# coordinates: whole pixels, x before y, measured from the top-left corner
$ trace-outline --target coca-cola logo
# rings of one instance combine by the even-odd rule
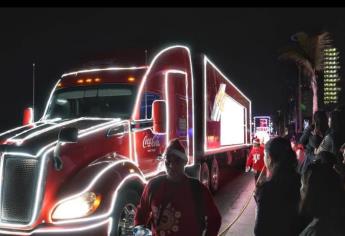
[[[159,147],[160,145],[159,139],[158,136],[148,137],[150,136],[145,135],[144,139],[143,140],[143,148],[152,148]]]

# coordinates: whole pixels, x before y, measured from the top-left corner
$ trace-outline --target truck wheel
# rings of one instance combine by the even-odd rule
[[[219,167],[217,159],[214,157],[211,164],[211,168],[210,175],[211,175],[210,182],[210,188],[212,192],[216,192],[218,190],[219,184]]]
[[[120,192],[116,202],[113,214],[113,227],[111,232],[111,236],[126,236],[133,235],[132,228],[134,225],[135,210],[140,200],[140,196],[139,195],[136,191],[132,190],[125,190],[122,192]]]
[[[209,187],[210,181],[210,177],[209,170],[208,166],[206,162],[204,162],[201,167],[200,174],[200,182],[206,186],[208,189]]]

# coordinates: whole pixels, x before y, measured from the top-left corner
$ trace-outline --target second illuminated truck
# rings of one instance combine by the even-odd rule
[[[52,91],[42,118],[38,121],[24,125],[0,134],[1,151],[0,172],[0,235],[129,235],[133,224],[134,211],[146,181],[165,171],[161,157],[170,139],[179,138],[184,144],[189,158],[187,172],[193,174],[212,190],[216,192],[219,182],[218,160],[231,160],[245,155],[250,143],[251,101],[203,54],[192,55],[188,47],[177,45],[160,50],[148,65],[133,67],[88,68],[63,75]]]

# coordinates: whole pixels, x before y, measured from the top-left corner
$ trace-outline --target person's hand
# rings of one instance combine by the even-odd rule
[[[317,128],[315,128],[312,132],[313,135],[317,135],[321,137],[323,137],[323,135],[321,131]]]
[[[302,153],[300,149],[299,149],[297,150],[296,151],[296,156],[298,161],[299,159],[299,162],[302,158],[301,159],[302,155],[301,156]]]
[[[245,172],[249,172],[250,171],[250,167],[248,165],[245,169]]]
[[[152,232],[147,228],[143,227],[145,226],[140,225],[139,226],[135,226],[133,229],[133,235],[136,236],[152,236]]]

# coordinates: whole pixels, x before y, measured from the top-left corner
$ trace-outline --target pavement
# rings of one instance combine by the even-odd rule
[[[219,210],[222,216],[222,224],[219,232],[219,236],[250,236],[254,235],[253,230],[254,229],[255,217],[256,204],[252,194],[255,186],[254,179],[254,175],[251,173],[245,173],[227,168],[226,170],[222,170],[223,179],[220,180],[221,182],[220,188],[214,197]]]

